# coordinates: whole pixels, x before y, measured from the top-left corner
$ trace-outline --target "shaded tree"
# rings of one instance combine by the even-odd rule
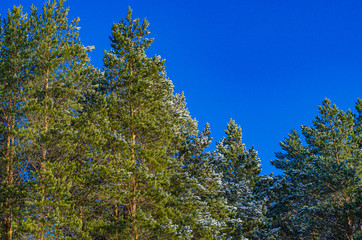
[[[225,131],[226,135],[219,143],[218,141],[214,154],[213,161],[216,171],[222,174],[222,182],[223,190],[222,195],[235,210],[231,220],[229,223],[230,228],[229,236],[235,239],[252,238],[254,231],[258,230],[262,223],[263,219],[263,202],[257,198],[254,188],[255,184],[259,181],[260,177],[258,176],[261,171],[260,165],[260,161],[257,157],[257,152],[251,147],[248,151],[242,141],[242,135],[241,128],[232,120],[230,120]]]
[[[359,132],[360,127],[358,123],[359,115],[355,118],[351,111],[345,112],[332,105],[330,100],[326,99],[319,108],[320,114],[313,123],[313,127],[302,126],[302,133],[305,138],[305,146],[296,132],[292,131],[282,144],[283,152],[276,153],[277,159],[271,162],[278,168],[282,169],[285,174],[284,180],[285,184],[283,190],[286,194],[275,201],[275,205],[271,209],[271,213],[280,229],[282,238],[305,239],[352,239],[361,229],[361,178],[359,170],[361,153]]]

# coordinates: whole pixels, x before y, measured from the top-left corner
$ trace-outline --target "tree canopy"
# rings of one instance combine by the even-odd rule
[[[167,77],[164,60],[159,56],[148,56],[147,51],[153,42],[149,36],[148,21],[132,18],[132,8],[127,9],[126,17],[111,27],[110,51],[105,51],[102,68],[98,69],[90,64],[89,52],[92,48],[83,45],[79,38],[78,19],[68,20],[68,11],[63,0],[48,0],[40,10],[33,6],[27,15],[20,6],[10,9],[0,26],[0,239],[17,239],[128,239],[132,240],[157,239],[362,239],[362,100],[357,100],[355,112],[339,110],[328,98],[319,106],[320,112],[311,126],[302,126],[300,132],[293,130],[280,144],[282,149],[271,163],[284,172],[280,176],[262,176],[260,160],[254,146],[248,149],[242,140],[241,128],[233,119],[228,123],[223,137],[212,151],[209,146],[212,140],[209,123],[201,131],[186,107],[185,95],[174,93],[172,81]]]

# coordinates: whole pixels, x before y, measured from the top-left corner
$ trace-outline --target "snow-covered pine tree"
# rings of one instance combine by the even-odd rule
[[[303,214],[306,205],[313,206],[316,204],[314,196],[309,193],[310,189],[310,184],[308,183],[310,164],[308,155],[310,154],[309,150],[303,146],[302,142],[298,133],[293,129],[288,135],[288,137],[283,141],[280,144],[284,152],[275,153],[278,159],[271,162],[278,168],[283,169],[285,175],[275,177],[274,181],[269,190],[269,196],[270,201],[268,205],[268,215],[272,220],[271,226],[278,229],[278,237],[283,239],[292,236],[296,239],[304,238],[308,238],[309,234],[307,229],[311,226],[305,218],[308,214]]]
[[[313,127],[302,126],[302,133],[305,138],[305,147],[294,130],[282,144],[283,152],[277,154],[277,159],[272,162],[276,167],[283,170],[285,174],[286,184],[285,191],[288,195],[276,201],[277,208],[273,208],[271,212],[279,223],[281,228],[281,237],[293,234],[293,239],[307,238],[312,239],[354,239],[361,231],[361,208],[362,204],[361,191],[361,176],[360,169],[361,159],[359,114],[355,115],[350,111],[345,113],[337,108],[335,104],[331,105],[331,100],[325,99],[320,107],[320,114],[313,123]],[[360,114],[359,104],[355,106]]]
[[[259,178],[259,174],[261,170],[260,165],[260,161],[257,157],[257,152],[252,148],[248,150],[242,142],[242,134],[240,126],[237,125],[234,120],[230,120],[225,131],[226,136],[218,142],[213,155],[213,163],[215,166],[216,172],[222,174],[223,196],[234,209],[234,214],[229,224],[230,227],[228,235],[234,239],[252,238],[253,232],[259,228],[263,221],[263,202],[257,198],[253,190],[254,187]]]
[[[178,155],[178,162],[182,165],[173,176],[172,181],[172,193],[174,197],[177,212],[175,217],[178,216],[177,223],[182,227],[180,233],[183,239],[227,239],[226,231],[228,222],[232,213],[232,207],[227,204],[227,200],[220,194],[222,187],[221,175],[214,170],[214,167],[210,160],[211,154],[204,151],[211,142],[210,131],[208,123],[204,130],[189,136],[187,140],[183,144]]]

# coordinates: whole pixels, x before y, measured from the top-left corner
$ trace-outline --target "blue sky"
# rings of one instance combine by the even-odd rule
[[[313,120],[318,113],[318,106],[326,96],[344,110],[352,109],[358,97],[362,97],[362,1],[356,0],[342,1],[328,0],[251,0],[247,1],[239,0],[220,1],[206,0],[108,0],[98,1],[68,0],[65,4],[70,7],[70,18],[80,17],[80,36],[84,45],[95,45],[95,50],[91,53],[92,63],[97,67],[102,68],[103,51],[110,48],[109,36],[112,23],[120,21],[125,15],[129,5],[134,9],[133,16],[142,19],[146,17],[150,24],[151,36],[156,39],[150,50],[149,55],[157,54],[166,59],[166,70],[175,87],[176,92],[184,92],[191,115],[199,121],[200,129],[208,121],[211,125],[212,135],[216,141],[223,137],[227,122],[232,118],[242,127],[244,142],[248,148],[254,145],[262,161],[263,173],[280,173],[269,164],[270,160],[274,158],[274,152],[280,151],[279,143],[293,127],[299,130],[300,125],[311,125]],[[37,0],[0,0],[1,4],[0,12],[3,17],[9,7],[20,4],[24,6],[24,11],[28,11],[31,3],[41,8],[43,1]]]

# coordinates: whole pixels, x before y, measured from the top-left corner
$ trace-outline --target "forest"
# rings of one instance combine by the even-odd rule
[[[357,98],[354,110],[342,111],[327,98],[319,105],[319,113],[310,124],[291,131],[280,144],[280,148],[271,164],[282,171],[282,175],[261,175],[261,163],[255,148],[247,149],[242,140],[241,128],[233,119],[225,125],[225,137],[216,142],[215,150],[207,148],[212,140],[208,123],[201,130],[187,109],[184,94],[175,94],[165,71],[165,61],[158,56],[147,56],[146,51],[152,44],[146,20],[133,19],[131,7],[123,20],[112,25],[110,36],[110,51],[105,51],[101,70],[92,66],[88,55],[92,48],[82,45],[79,36],[78,19],[68,20],[68,9],[64,5],[64,0],[48,1],[41,10],[33,6],[27,14],[21,6],[10,8],[7,16],[1,19],[0,34],[0,238],[5,240],[20,239],[93,239],[97,240],[190,239],[362,239],[362,100]]]

